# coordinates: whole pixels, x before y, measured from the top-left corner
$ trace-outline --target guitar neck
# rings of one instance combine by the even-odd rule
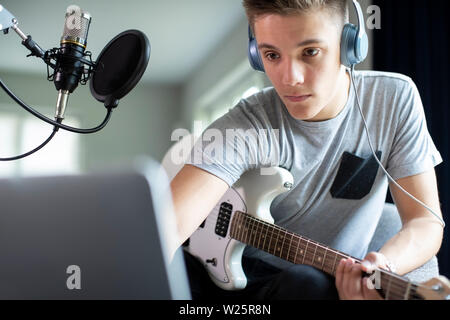
[[[230,230],[230,236],[234,239],[256,248],[293,263],[312,266],[330,275],[335,276],[340,260],[350,258],[354,259],[357,263],[361,263],[361,261],[319,243],[298,235],[280,227],[265,222],[247,214],[240,212],[236,212],[232,220]],[[387,299],[421,299],[416,292],[417,286],[407,279],[386,271],[381,270],[379,274],[379,283],[382,295]]]

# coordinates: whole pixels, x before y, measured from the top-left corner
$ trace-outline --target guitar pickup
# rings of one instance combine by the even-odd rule
[[[215,231],[216,234],[222,237],[226,237],[228,230],[231,218],[232,211],[233,207],[232,204],[226,203],[225,202],[221,204],[216,224]]]

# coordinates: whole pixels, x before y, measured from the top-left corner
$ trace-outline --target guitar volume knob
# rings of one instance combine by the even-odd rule
[[[206,263],[209,264],[213,265],[215,268],[217,265],[217,259],[215,258],[211,259],[206,260]]]
[[[286,182],[284,185],[285,188],[289,190],[291,190],[293,188],[293,184],[289,182]]]

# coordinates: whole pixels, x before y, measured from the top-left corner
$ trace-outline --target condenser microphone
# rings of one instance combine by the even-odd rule
[[[0,4],[0,31],[7,35],[9,29],[14,30],[22,40],[22,44],[31,52],[28,56],[34,56],[43,60],[47,66],[47,79],[53,82],[58,92],[55,121],[40,113],[23,101],[12,92],[0,78],[0,86],[18,105],[38,118],[54,127],[53,132],[49,138],[38,147],[22,155],[6,158],[0,158],[0,161],[11,161],[24,158],[38,151],[48,143],[59,129],[82,134],[91,134],[102,130],[110,120],[112,112],[118,105],[120,100],[126,96],[138,83],[142,77],[149,63],[151,48],[149,40],[143,32],[134,29],[125,31],[113,38],[100,53],[96,62],[92,61],[90,52],[86,50],[87,40],[91,19],[89,13],[83,11],[77,6],[69,6],[66,12],[64,29],[59,48],[44,50],[18,27],[18,20]],[[83,85],[87,84],[90,79],[90,89],[94,98],[105,105],[107,112],[106,116],[102,123],[96,127],[88,129],[81,129],[62,124],[69,96],[77,87],[79,83]]]
[[[77,6],[72,5],[68,7],[66,11],[64,29],[60,44],[60,48],[57,56],[54,77],[54,84],[58,93],[55,118],[58,120],[64,119],[64,115],[66,108],[69,96],[77,87],[85,71],[85,52],[87,44],[87,40],[90,24],[92,19],[89,13],[83,11]]]

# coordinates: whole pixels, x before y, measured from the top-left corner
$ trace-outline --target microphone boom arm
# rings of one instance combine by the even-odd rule
[[[10,27],[11,27],[15,24],[14,20],[17,21],[15,17],[5,8],[0,4],[0,31],[2,31],[6,34],[7,34]]]
[[[31,51],[30,56],[35,56],[44,60],[45,55],[45,51],[33,40],[31,36],[25,34],[18,26],[18,20],[10,13],[5,8],[0,5],[0,27],[2,31],[7,35],[9,28],[13,29],[22,40],[22,45],[24,45],[27,49]]]

